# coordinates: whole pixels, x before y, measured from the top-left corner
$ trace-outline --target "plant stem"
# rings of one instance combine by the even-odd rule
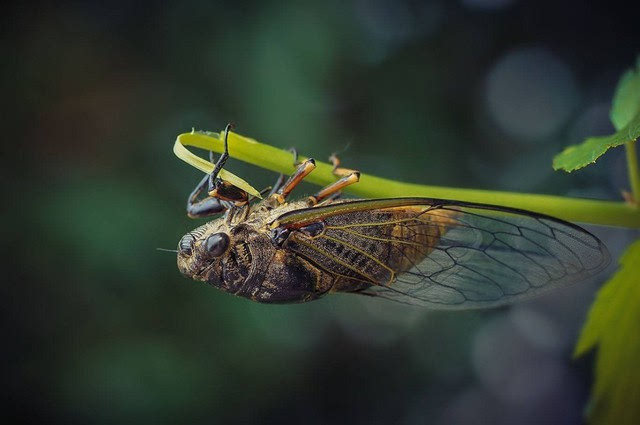
[[[635,141],[625,142],[625,147],[627,160],[628,172],[630,183],[631,192],[633,196],[634,205],[637,209],[640,201],[640,173],[638,165]]]
[[[470,202],[505,206],[523,209],[553,216],[566,220],[593,224],[640,228],[640,211],[622,202],[569,198],[557,196],[431,186],[400,182],[361,173],[360,183],[347,187],[347,192],[364,197],[406,197],[415,196],[432,198],[460,200]],[[229,141],[230,156],[251,164],[280,173],[290,174],[294,170],[291,153],[230,132]],[[186,146],[191,146],[222,153],[223,145],[217,133],[199,133],[193,132],[179,135],[176,142]],[[330,164],[316,161],[317,168],[304,180],[319,185],[326,185],[336,180]],[[204,166],[200,163],[188,162],[205,172],[210,172],[210,165]],[[634,171],[637,178],[637,163]]]

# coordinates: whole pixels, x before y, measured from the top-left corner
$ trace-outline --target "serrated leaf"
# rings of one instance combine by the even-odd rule
[[[634,141],[640,136],[640,57],[636,69],[627,71],[619,81],[610,112],[610,118],[617,131],[613,135],[598,137],[590,137],[581,144],[569,146],[562,152],[554,157],[553,162],[554,171],[560,169],[571,172],[593,163],[610,148]]]
[[[596,162],[596,159],[603,155],[609,148],[619,146],[625,143],[635,141],[640,135],[640,113],[638,113],[626,127],[609,136],[595,137],[588,138],[581,144],[567,147],[564,151],[554,157],[553,164],[554,170],[562,169],[568,172],[571,172]]]
[[[211,173],[214,168],[214,164],[190,152],[185,146],[192,146],[213,151],[216,144],[223,144],[217,133],[208,133],[191,131],[191,133],[185,133],[178,136],[174,144],[173,152],[176,156],[194,167],[206,173]],[[222,179],[245,191],[251,195],[261,199],[260,193],[247,182],[243,179],[222,168],[218,175]]]
[[[595,382],[592,392],[588,416],[592,424],[615,424],[640,423],[640,368],[637,363],[640,358],[640,269],[640,239],[630,246],[620,260],[620,269],[600,290],[590,312],[575,349],[574,355],[579,356],[596,347],[597,353],[595,372]]]

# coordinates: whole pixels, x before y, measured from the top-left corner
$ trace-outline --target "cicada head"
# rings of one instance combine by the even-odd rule
[[[247,278],[251,267],[251,257],[248,245],[246,243],[246,229],[242,226],[230,227],[224,220],[220,219],[208,223],[186,234],[179,240],[178,247],[177,263],[180,271],[183,275],[191,279],[203,281],[228,292],[236,293]]]

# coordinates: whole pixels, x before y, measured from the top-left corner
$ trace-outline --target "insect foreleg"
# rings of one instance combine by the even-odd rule
[[[230,130],[234,126],[230,123],[225,127],[224,146],[224,151],[215,164],[213,171],[211,172],[210,183],[211,185],[211,181],[216,178],[218,174],[225,164],[229,157],[228,144],[228,135]]]
[[[230,129],[234,126],[230,123],[225,127],[224,144],[224,151],[215,164],[214,169],[208,177],[208,193],[210,197],[219,199],[223,201],[227,201],[231,203],[230,205],[241,206],[248,204],[248,193],[245,191],[218,177],[219,172],[221,171],[229,157],[228,144],[228,136]]]
[[[191,218],[199,218],[219,214],[225,212],[230,207],[229,203],[213,197],[209,197],[199,200],[198,196],[204,191],[209,179],[209,175],[205,175],[204,177],[190,194],[186,205],[187,215]]]

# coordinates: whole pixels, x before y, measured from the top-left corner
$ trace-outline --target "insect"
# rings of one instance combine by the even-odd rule
[[[342,188],[359,180],[359,172],[339,167],[339,161],[334,157],[334,174],[340,177],[336,182],[305,199],[288,202],[288,196],[298,183],[316,167],[313,158],[302,162],[286,182],[282,176],[265,199],[252,205],[245,192],[216,177],[228,157],[228,126],[225,131],[225,151],[216,163],[214,171],[203,179],[189,197],[187,211],[190,217],[204,217],[224,213],[222,217],[210,221],[183,236],[178,245],[177,261],[180,272],[186,277],[205,282],[224,291],[262,303],[286,303],[311,301],[332,293],[351,293],[385,298],[405,303],[441,309],[481,308],[499,306],[538,295],[546,291],[578,282],[602,270],[609,262],[609,252],[600,240],[579,226],[548,216],[518,209],[448,200],[421,198],[342,200],[337,198]],[[198,199],[206,186],[209,197]]]

